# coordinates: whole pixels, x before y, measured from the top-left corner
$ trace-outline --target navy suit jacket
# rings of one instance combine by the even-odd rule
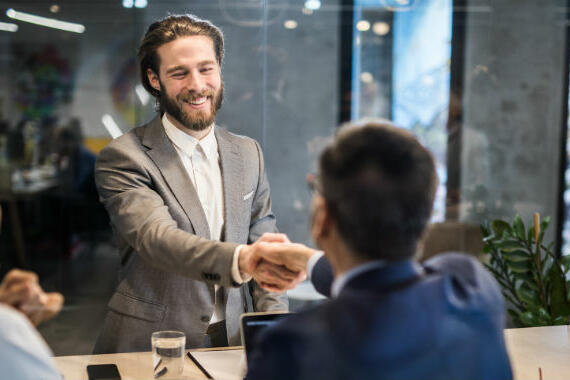
[[[504,320],[503,298],[495,281],[477,261],[464,255],[446,254],[432,258],[420,265],[412,261],[393,262],[382,268],[369,270],[348,281],[337,298],[326,301],[314,308],[291,316],[262,333],[248,361],[249,367],[247,378],[251,380],[338,379],[446,379],[512,379],[512,374],[503,336]],[[324,257],[316,265],[312,279],[316,287],[327,293],[332,281],[332,272]]]

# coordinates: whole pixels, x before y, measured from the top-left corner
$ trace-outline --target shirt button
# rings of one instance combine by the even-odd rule
[[[211,319],[212,318],[206,315],[202,315],[204,316],[200,316],[202,317],[200,318],[202,322],[209,322]]]

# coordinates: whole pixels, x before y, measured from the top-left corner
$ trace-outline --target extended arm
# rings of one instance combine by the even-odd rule
[[[108,212],[114,228],[121,238],[145,260],[161,270],[186,276],[198,280],[215,282],[225,286],[234,285],[231,276],[231,262],[236,244],[213,241],[200,237],[184,230],[179,227],[163,197],[169,190],[165,185],[154,179],[161,177],[159,170],[140,148],[126,147],[116,141],[100,153],[96,167],[96,182],[100,197]],[[219,278],[208,276],[208,274],[218,274]]]

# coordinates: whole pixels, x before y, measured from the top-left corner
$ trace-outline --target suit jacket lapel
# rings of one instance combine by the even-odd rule
[[[175,197],[181,205],[193,226],[196,235],[209,239],[210,233],[206,217],[195,189],[172,143],[167,136],[162,125],[160,117],[156,117],[147,125],[143,139],[143,144],[149,148],[148,154],[162,174]]]
[[[243,159],[236,145],[231,141],[233,137],[226,131],[216,126],[215,131],[221,163],[221,169],[223,185],[224,199],[224,233],[223,240],[227,241],[245,243],[247,242],[240,241],[240,233],[239,229],[243,222],[240,222],[243,202],[242,195],[243,179],[242,181],[243,170]]]

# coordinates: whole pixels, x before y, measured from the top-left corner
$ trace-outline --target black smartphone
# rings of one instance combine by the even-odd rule
[[[117,366],[114,364],[100,364],[96,365],[87,365],[87,371],[89,380],[121,380],[121,378]]]

